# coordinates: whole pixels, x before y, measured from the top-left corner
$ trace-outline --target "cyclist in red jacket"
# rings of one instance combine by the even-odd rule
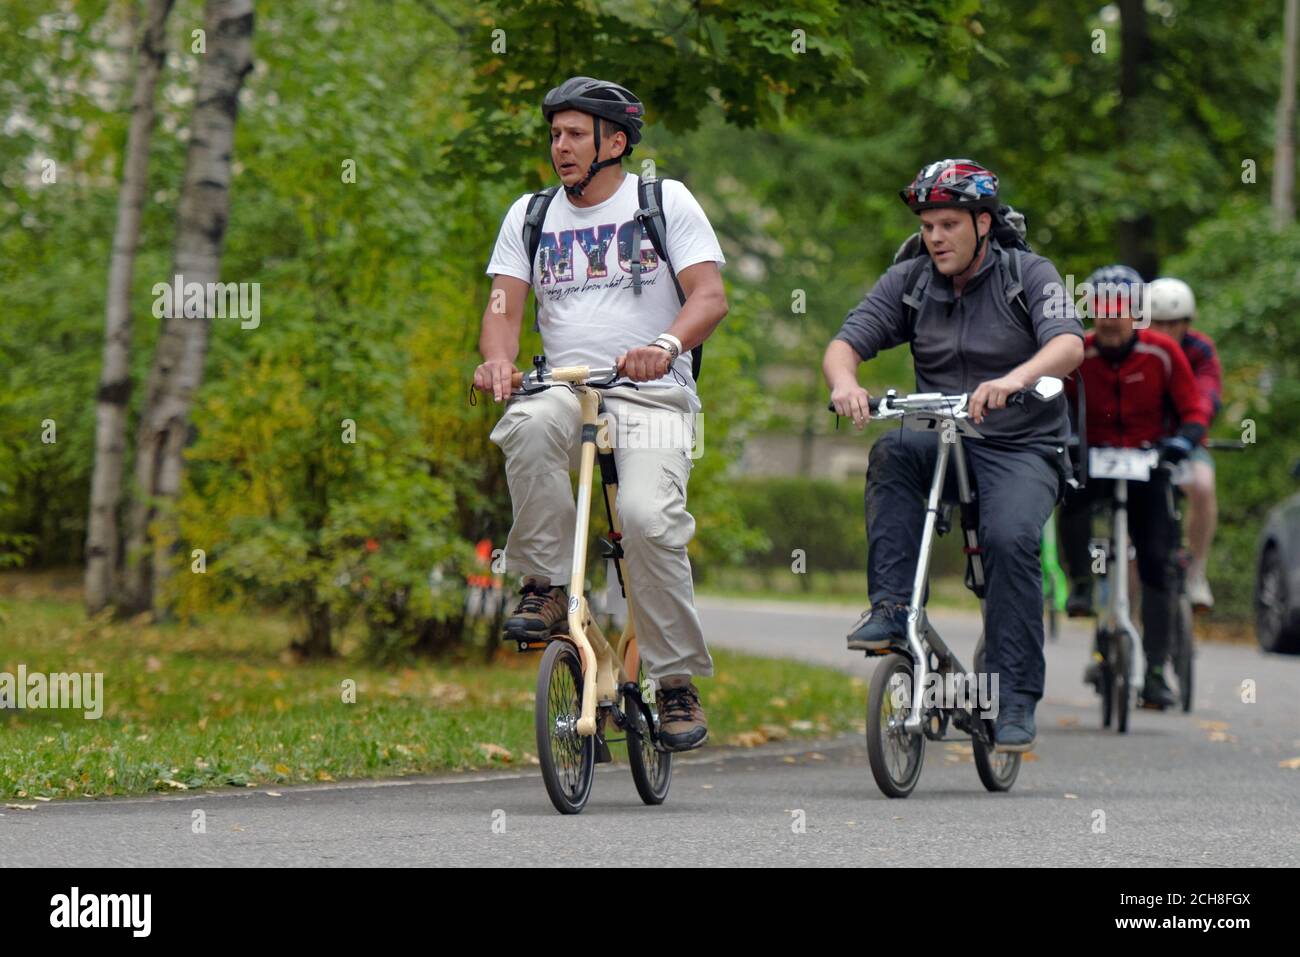
[[[1096,328],[1085,338],[1085,357],[1079,371],[1086,393],[1087,441],[1090,446],[1159,447],[1163,461],[1184,461],[1205,435],[1210,415],[1209,403],[1196,385],[1189,363],[1177,343],[1160,333],[1133,327],[1141,288],[1140,276],[1127,267],[1115,266],[1096,271],[1089,280],[1095,292],[1090,306]],[[1143,644],[1147,667],[1141,697],[1144,706],[1163,709],[1177,702],[1163,675],[1170,644],[1172,602],[1170,590],[1171,558],[1177,546],[1175,525],[1167,507],[1167,472],[1153,469],[1150,480],[1129,485],[1129,519],[1142,587]],[[1110,500],[1113,482],[1097,479],[1066,499],[1062,509],[1061,534],[1065,563],[1073,583],[1068,609],[1072,616],[1093,614],[1089,548],[1091,504]],[[1096,683],[1100,653],[1094,649],[1094,662],[1084,679]],[[1178,425],[1171,436],[1167,425],[1171,416]],[[1066,384],[1072,397],[1078,388],[1072,380]]]
[[[1210,403],[1212,421],[1221,409],[1222,374],[1217,352],[1211,337],[1189,327],[1196,316],[1196,301],[1192,290],[1184,281],[1174,278],[1159,278],[1150,285],[1147,298],[1147,313],[1152,323],[1151,328],[1168,336],[1181,346],[1200,390]],[[1188,499],[1187,536],[1193,559],[1187,571],[1186,589],[1189,600],[1199,611],[1213,608],[1213,598],[1206,575],[1207,562],[1217,523],[1217,504],[1213,458],[1203,444],[1197,444],[1190,457],[1190,480],[1181,486]]]

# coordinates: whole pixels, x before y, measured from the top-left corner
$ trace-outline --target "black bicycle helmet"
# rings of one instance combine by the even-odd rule
[[[598,157],[601,143],[601,119],[612,122],[624,130],[627,137],[627,146],[619,156],[593,163],[583,181],[565,190],[578,197],[600,169],[618,163],[623,157],[631,154],[633,146],[640,141],[645,107],[629,90],[615,83],[587,77],[578,76],[570,78],[548,92],[543,100],[542,111],[548,125],[555,113],[565,110],[575,110],[593,116],[594,145]]]

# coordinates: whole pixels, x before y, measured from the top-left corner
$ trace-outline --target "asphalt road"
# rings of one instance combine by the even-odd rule
[[[910,799],[890,801],[871,780],[862,736],[743,750],[711,748],[677,760],[669,801],[656,809],[640,804],[625,764],[599,767],[591,801],[581,816],[563,818],[552,810],[537,772],[509,772],[93,801],[50,802],[32,811],[6,810],[0,818],[0,863],[18,865],[286,866],[695,864],[700,865],[1300,865],[1300,769],[1280,765],[1300,756],[1300,659],[1266,656],[1247,645],[1202,645],[1198,662],[1198,704],[1192,715],[1135,711],[1127,737],[1101,730],[1094,695],[1079,682],[1090,637],[1077,625],[1048,647],[1047,694],[1038,711],[1039,743],[1010,794],[988,794],[980,785],[966,745],[930,743],[921,780]],[[700,599],[706,631],[717,646],[825,663],[867,677],[872,664],[843,650],[843,637],[857,609]],[[969,615],[934,613],[935,626],[969,665],[978,625]],[[196,812],[202,812],[204,830],[195,833]],[[1251,681],[1255,702],[1241,700]]]

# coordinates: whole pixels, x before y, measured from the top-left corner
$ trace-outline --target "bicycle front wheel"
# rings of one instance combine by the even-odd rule
[[[910,658],[897,654],[890,654],[881,660],[872,677],[868,691],[866,732],[869,761],[875,781],[883,793],[892,798],[906,798],[915,787],[921,773],[925,747],[925,736],[921,733],[911,734],[904,729],[904,722],[911,712],[913,675],[913,663]]]
[[[1132,659],[1135,645],[1132,635],[1122,628],[1119,633],[1112,637],[1113,669],[1113,699],[1117,733],[1127,733],[1132,693]]]
[[[546,790],[556,809],[563,814],[575,814],[581,811],[589,798],[593,779],[595,758],[595,736],[581,736],[576,728],[580,717],[583,679],[578,651],[566,640],[553,640],[548,644],[540,662],[535,701],[535,722],[539,761]]]

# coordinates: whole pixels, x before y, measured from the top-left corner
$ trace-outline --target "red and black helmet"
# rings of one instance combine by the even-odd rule
[[[933,208],[959,208],[996,210],[1000,204],[998,193],[998,178],[994,173],[969,159],[944,159],[923,167],[908,187],[900,191],[900,198],[914,213]]]

